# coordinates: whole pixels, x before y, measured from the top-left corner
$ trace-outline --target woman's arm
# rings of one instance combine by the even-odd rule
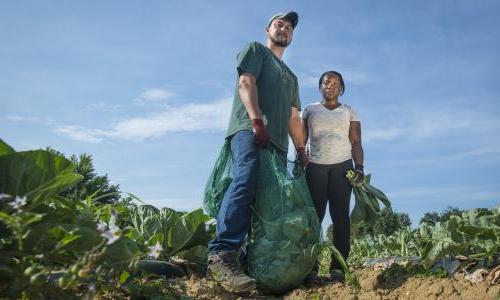
[[[361,141],[361,126],[359,121],[351,121],[350,124],[349,133],[349,137],[352,147],[352,156],[355,163],[355,165],[359,165],[363,166],[364,160],[364,154]]]
[[[302,134],[303,138],[304,146],[307,145],[308,139],[308,128],[307,119],[301,119],[302,127]]]

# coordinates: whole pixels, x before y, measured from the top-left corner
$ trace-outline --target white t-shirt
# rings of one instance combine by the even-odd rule
[[[359,121],[358,113],[348,105],[342,104],[338,107],[332,110],[327,109],[319,102],[307,105],[302,112],[302,119],[307,122],[309,139],[309,160],[314,163],[321,164],[334,164],[343,162],[352,158],[351,152],[352,148],[349,138],[350,121]]]

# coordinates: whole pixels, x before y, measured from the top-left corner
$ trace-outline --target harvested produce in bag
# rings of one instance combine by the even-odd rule
[[[252,223],[251,236],[248,247],[248,265],[249,275],[256,279],[259,289],[274,293],[283,293],[300,285],[312,269],[319,253],[319,240],[321,227],[309,193],[303,168],[296,166],[291,173],[287,169],[287,160],[271,150],[260,150],[260,163],[257,181],[257,192]]]
[[[319,253],[319,240],[321,227],[309,193],[303,169],[296,163],[292,172],[288,171],[286,158],[281,156],[271,149],[261,149],[259,153],[260,159],[257,181],[256,199],[253,208],[252,228],[247,240],[248,267],[249,275],[256,279],[259,289],[273,293],[283,293],[300,285],[313,267]],[[209,178],[205,189],[204,208],[210,216],[216,217],[224,194],[232,180],[231,173],[232,163],[229,142],[226,141],[220,152],[213,170]]]

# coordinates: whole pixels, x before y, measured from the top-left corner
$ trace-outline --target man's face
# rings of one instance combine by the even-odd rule
[[[291,22],[287,20],[283,19],[274,19],[268,27],[267,26],[268,37],[272,42],[278,46],[283,47],[287,47],[291,43],[293,34],[293,27]]]

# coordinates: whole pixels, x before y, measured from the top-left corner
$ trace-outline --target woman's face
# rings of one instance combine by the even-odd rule
[[[338,76],[334,74],[327,74],[323,79],[320,89],[324,99],[337,99],[340,94],[341,90],[341,82],[339,76]]]

